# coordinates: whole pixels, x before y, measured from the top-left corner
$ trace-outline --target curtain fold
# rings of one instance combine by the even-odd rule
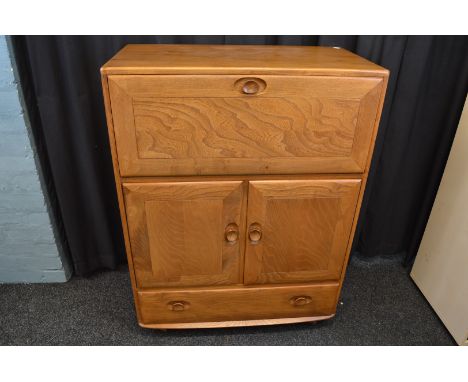
[[[55,210],[62,220],[63,229],[76,274],[87,275],[101,268],[113,269],[126,259],[119,217],[101,89],[99,68],[127,43],[249,44],[318,45],[343,47],[389,69],[391,73],[367,188],[364,198],[361,215],[354,242],[354,250],[367,257],[405,255],[407,264],[414,258],[425,227],[458,123],[468,88],[468,38],[464,36],[14,36],[13,41],[23,87],[28,89],[28,106],[35,135],[47,152],[41,159],[49,174],[56,194]]]

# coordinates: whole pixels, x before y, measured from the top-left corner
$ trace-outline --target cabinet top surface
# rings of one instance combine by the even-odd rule
[[[101,69],[103,74],[272,74],[295,75],[371,76],[388,76],[388,70],[344,49],[328,47],[296,46],[236,45],[177,45],[155,44],[132,44],[124,47],[110,60]]]

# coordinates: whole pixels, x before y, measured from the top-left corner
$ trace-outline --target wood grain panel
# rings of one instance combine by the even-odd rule
[[[138,155],[139,158],[243,158],[349,156],[352,150],[359,107],[358,100],[290,98],[250,98],[134,98],[133,104]]]
[[[294,181],[250,181],[247,226],[257,224],[261,227],[262,237],[257,243],[246,237],[246,254],[244,280],[245,284],[262,283],[300,282],[319,280],[337,280],[340,276],[355,212],[361,180],[316,180]]]
[[[236,84],[243,77],[229,76],[111,76],[110,85],[115,124],[115,134],[119,156],[120,171],[123,176],[154,175],[188,175],[310,173],[363,172],[366,161],[382,83],[381,78],[354,78],[286,77],[264,76],[259,80],[265,81],[265,89],[254,95],[241,94]]]
[[[120,51],[107,63],[102,67],[102,72],[108,74],[209,74],[270,74],[347,76],[345,75],[364,76],[384,76],[388,74],[387,70],[345,49],[338,49],[330,47],[295,46],[235,45],[213,45],[131,44],[126,46]]]
[[[239,283],[242,278],[242,269],[240,265],[243,258],[245,217],[245,184],[239,181],[224,182],[193,182],[149,184],[124,184],[124,189],[129,230],[137,283],[141,287],[207,285],[217,285]],[[224,229],[229,224],[236,224],[239,229],[239,239],[234,243],[227,243],[224,237]]]
[[[215,275],[222,273],[222,223],[223,200],[153,201],[145,202],[147,231],[153,234],[149,234],[149,248],[154,278],[165,282],[180,281],[182,276]]]
[[[328,283],[328,284],[293,286],[257,287],[206,289],[189,289],[169,291],[138,291],[138,299],[140,306],[143,327],[158,324],[171,324],[171,325],[206,322],[219,322],[218,326],[229,326],[229,322],[240,320],[262,320],[282,318],[308,317],[309,321],[316,317],[330,316],[336,312],[335,300],[338,289],[338,283]],[[181,310],[173,309],[174,304],[180,304]],[[303,305],[301,298],[306,301]]]

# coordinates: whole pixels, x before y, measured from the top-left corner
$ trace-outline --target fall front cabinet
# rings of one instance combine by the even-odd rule
[[[365,184],[388,75],[387,71],[342,49],[302,47],[129,45],[102,68],[103,85],[117,188],[138,319],[141,326],[159,328],[206,327],[311,321],[334,316]]]

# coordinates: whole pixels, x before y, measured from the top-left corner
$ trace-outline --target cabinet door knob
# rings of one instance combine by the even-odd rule
[[[190,305],[188,302],[184,301],[172,301],[167,304],[169,310],[176,311],[183,311],[188,309]]]
[[[296,306],[300,306],[304,305],[309,304],[312,300],[310,296],[295,296],[290,299],[290,301],[291,305]]]
[[[231,223],[226,226],[225,231],[225,240],[230,244],[234,244],[238,241],[239,237],[239,229],[237,224],[235,223]]]
[[[252,95],[257,93],[259,91],[260,87],[260,86],[256,81],[252,80],[247,80],[242,87],[242,90],[244,94]]]
[[[249,238],[251,242],[251,244],[256,244],[261,240],[262,234],[262,230],[260,224],[256,223],[252,223],[249,227],[248,234],[249,234]]]

